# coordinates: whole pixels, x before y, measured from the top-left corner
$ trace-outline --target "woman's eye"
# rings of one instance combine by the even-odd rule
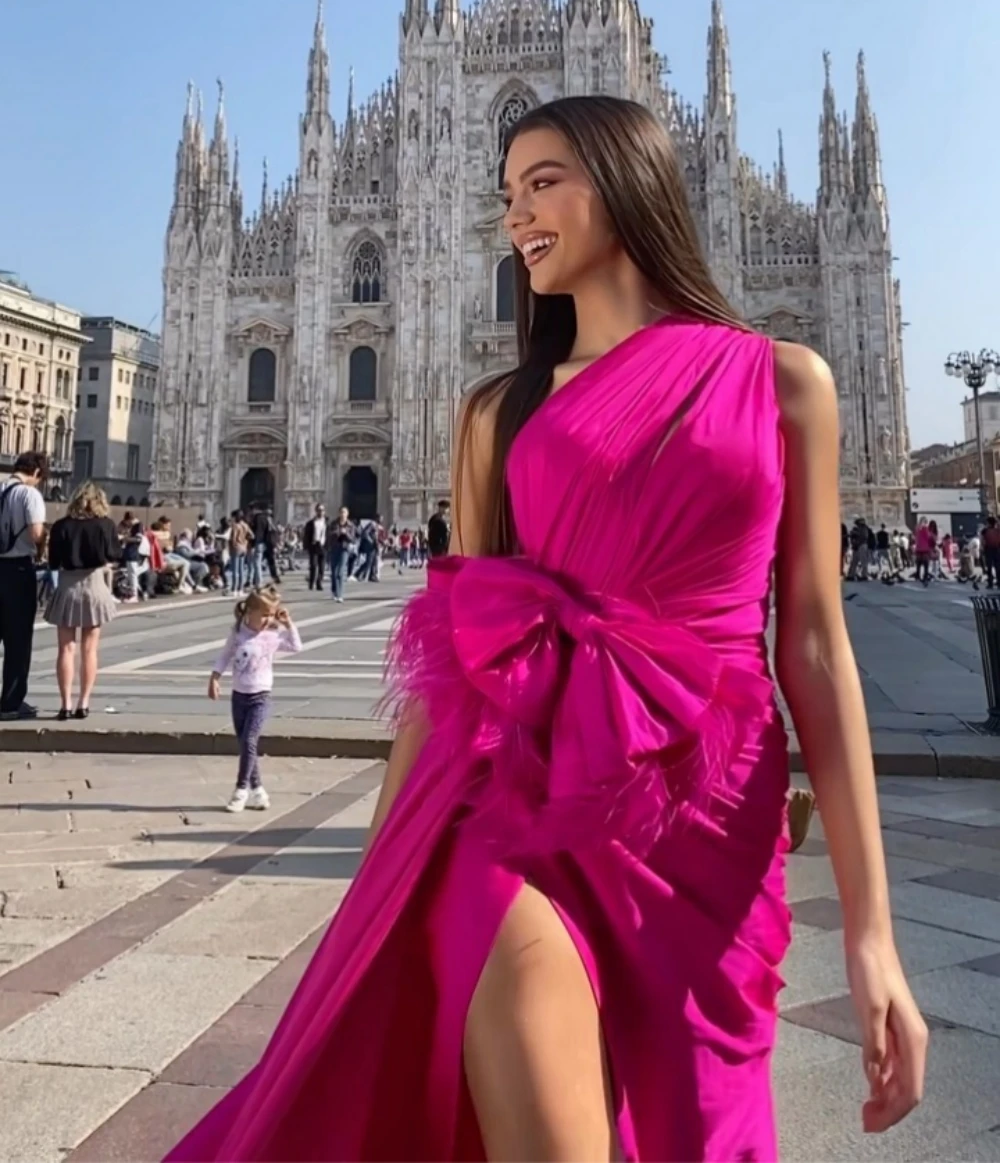
[[[547,188],[553,184],[551,179],[540,178],[535,180],[532,187],[536,190]]]

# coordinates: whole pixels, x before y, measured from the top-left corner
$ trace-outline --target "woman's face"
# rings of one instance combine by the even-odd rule
[[[515,248],[521,252],[529,272],[531,288],[537,294],[571,294],[585,279],[623,253],[606,211],[584,168],[560,134],[548,128],[537,128],[520,133],[511,144],[505,164],[504,200],[507,206],[504,222]]]

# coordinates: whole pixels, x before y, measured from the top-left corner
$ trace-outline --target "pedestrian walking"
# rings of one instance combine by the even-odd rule
[[[428,519],[427,544],[428,554],[431,559],[444,556],[448,553],[451,535],[450,516],[450,501],[441,499],[438,504],[437,511]]]
[[[345,586],[349,575],[351,559],[355,549],[357,535],[355,525],[351,522],[348,507],[341,507],[336,521],[329,526],[327,537],[327,546],[330,564],[332,596],[336,602],[343,602]]]
[[[231,706],[234,729],[240,744],[239,764],[236,785],[226,807],[229,812],[239,812],[245,809],[266,810],[271,802],[261,780],[258,754],[259,740],[270,710],[273,685],[273,660],[279,652],[297,653],[303,647],[299,634],[275,587],[269,586],[252,592],[235,606],[235,624],[214,666],[208,685],[208,697],[214,701],[219,698],[221,677],[232,668]]]
[[[48,458],[44,453],[31,451],[17,456],[11,477],[0,486],[0,640],[3,646],[2,688],[0,692],[0,720],[35,719],[38,709],[26,702],[33,642],[33,632],[38,603],[38,587],[36,573],[36,552],[45,535],[46,505],[40,489],[48,474]]]
[[[90,700],[98,675],[98,656],[101,628],[115,618],[116,606],[112,590],[112,569],[122,558],[122,544],[112,520],[106,493],[93,482],[87,480],[77,488],[68,505],[67,514],[52,525],[49,541],[49,567],[58,573],[58,584],[45,612],[46,621],[57,627],[57,654],[56,671],[61,703],[57,718],[64,721],[70,718],[85,719],[89,714]],[[71,707],[78,631],[80,648],[80,690],[76,708]]]
[[[230,591],[236,596],[241,596],[248,585],[250,570],[250,550],[252,539],[252,532],[241,511],[237,510],[231,514],[231,521],[227,531],[230,556],[229,564],[230,570]]]
[[[308,589],[321,591],[323,587],[325,560],[327,556],[327,523],[325,506],[320,503],[315,506],[314,516],[306,523],[303,532],[303,546],[308,556]]]

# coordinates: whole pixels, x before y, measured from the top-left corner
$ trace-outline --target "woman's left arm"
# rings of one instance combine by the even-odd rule
[[[110,568],[122,560],[122,545],[112,520],[106,518],[104,524],[105,544],[104,548],[106,560]]]
[[[830,369],[816,353],[797,344],[775,344],[775,370],[785,449],[785,497],[776,573],[777,603],[776,674],[787,701],[820,810],[844,914],[848,977],[864,1040],[864,1063],[872,1095],[862,1111],[865,1130],[882,1131],[902,1119],[922,1098],[928,1032],[906,983],[894,943],[868,724],[856,663],[845,623],[841,590],[837,396]]]

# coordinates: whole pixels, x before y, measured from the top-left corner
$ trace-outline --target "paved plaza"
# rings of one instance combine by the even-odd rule
[[[154,1161],[255,1062],[355,870],[381,772],[366,761],[273,760],[264,771],[274,801],[271,813],[231,816],[222,811],[234,770],[224,758],[0,755],[0,1154],[0,1161]],[[880,782],[899,945],[932,1031],[927,1103],[908,1123],[886,1137],[868,1140],[859,1133],[863,1087],[856,1036],[843,974],[841,919],[820,826],[789,866],[796,939],[783,972],[787,980],[775,1077],[786,1160],[1000,1160],[1000,784],[899,778]]]
[[[845,585],[845,605],[873,730],[946,736],[966,733],[966,725],[985,716],[985,693],[968,587],[939,582],[927,590],[915,584],[887,587],[874,583]],[[281,589],[301,630],[305,646],[300,655],[280,657],[276,666],[275,717],[292,720],[341,719],[367,720],[381,692],[381,671],[388,632],[406,597],[424,582],[423,570],[412,570],[401,579],[394,569],[386,567],[382,583],[350,583],[344,605],[335,604],[328,593],[308,592],[303,572],[287,574]],[[163,718],[212,715],[226,720],[227,703],[210,704],[204,694],[213,659],[232,624],[233,600],[222,596],[194,596],[121,607],[119,618],[102,635],[102,668],[89,725],[99,729],[131,716],[154,715]],[[40,621],[37,628],[30,695],[50,717],[58,708],[55,631]]]
[[[344,604],[334,603],[329,592],[308,591],[304,573],[296,571],[285,577],[281,591],[302,634],[304,649],[295,656],[279,656],[275,669],[274,713],[276,717],[368,719],[380,692],[384,649],[392,623],[406,596],[423,583],[424,572],[414,570],[401,579],[394,570],[386,569],[384,581],[349,583]],[[228,718],[228,701],[211,704],[204,695],[213,662],[232,626],[235,599],[216,594],[186,597],[158,598],[144,604],[121,606],[118,619],[102,634],[101,675],[93,704],[93,720],[140,714],[167,716],[215,715]],[[53,714],[59,706],[55,674],[56,645],[54,628],[38,623],[30,694],[44,711]]]
[[[55,754],[55,732],[39,754],[0,753],[0,1160],[155,1160],[255,1062],[356,868],[382,770],[370,759],[271,758],[264,762],[273,810],[233,817],[223,810],[235,772],[232,758],[199,755]],[[795,923],[775,1072],[785,1160],[1000,1160],[1000,781],[899,776],[879,780],[899,946],[932,1031],[928,1101],[910,1121],[885,1138],[865,1138],[859,1133],[862,1086],[857,1039],[842,967],[842,922],[820,824],[790,864],[789,883]],[[969,728],[985,714],[985,695],[968,592],[955,585],[885,587],[871,583],[845,587],[845,602],[877,749],[893,744],[925,775],[927,754],[975,755],[988,743]],[[231,626],[232,601],[217,597],[192,597],[126,608],[105,636],[102,674],[87,730],[106,731],[131,722],[213,723],[224,732],[229,702],[210,703],[203,694],[214,655]],[[423,580],[417,571],[401,579],[391,572],[380,585],[353,584],[343,605],[307,591],[300,575],[282,587],[306,641],[304,653],[278,661],[274,724],[302,734],[336,719],[370,731],[388,633],[403,601]],[[39,626],[31,693],[47,714],[56,710],[54,633]]]

